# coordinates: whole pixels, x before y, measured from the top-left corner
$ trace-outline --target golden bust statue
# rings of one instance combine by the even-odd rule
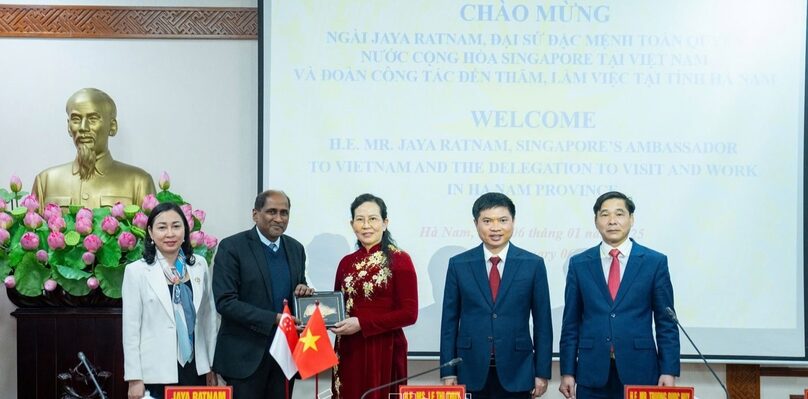
[[[141,204],[143,197],[155,191],[152,177],[142,169],[113,160],[108,148],[108,140],[117,133],[116,107],[114,101],[103,91],[92,88],[84,88],[75,93],[67,100],[66,109],[68,117],[68,131],[77,151],[75,161],[45,169],[36,176],[32,190],[43,206],[48,203],[55,203],[62,207],[66,207],[72,204],[92,208],[111,206],[118,202],[125,204]]]

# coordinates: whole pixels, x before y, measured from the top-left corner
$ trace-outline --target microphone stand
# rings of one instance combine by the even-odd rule
[[[85,356],[83,352],[78,352],[78,357],[81,362],[85,367],[87,369],[91,379],[95,386],[98,393],[99,393],[100,399],[107,399],[102,389],[95,376],[95,371],[90,365]]]
[[[363,393],[360,399],[365,399],[366,396],[371,393],[380,390],[384,388],[389,387],[412,378],[415,378],[434,371],[439,370],[445,367],[452,366],[456,365],[462,362],[462,358],[458,357],[436,367],[410,376],[405,377],[377,387],[372,388]]]
[[[685,335],[688,340],[697,352],[700,357],[709,370],[725,392],[727,399],[730,399],[730,396],[726,387],[717,375],[713,369],[708,362],[706,358],[700,351],[685,329],[679,321],[673,309],[669,307],[666,307],[665,310],[670,318],[675,322]]]

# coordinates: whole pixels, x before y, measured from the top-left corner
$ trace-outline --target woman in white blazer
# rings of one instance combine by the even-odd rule
[[[175,204],[163,203],[153,209],[148,219],[144,258],[126,266],[122,287],[123,319],[124,379],[129,382],[128,399],[141,399],[147,389],[154,398],[162,398],[165,385],[216,385],[216,374],[211,370],[216,338],[216,314],[208,267],[204,258],[194,257],[189,239],[190,229],[180,207]]]

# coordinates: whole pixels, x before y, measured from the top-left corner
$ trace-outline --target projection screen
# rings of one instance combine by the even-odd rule
[[[416,325],[405,329],[412,355],[431,355],[438,350],[442,293],[448,257],[480,244],[470,211],[474,199],[488,191],[504,192],[516,202],[514,244],[543,256],[547,266],[557,352],[566,270],[570,256],[599,243],[591,208],[597,195],[613,189],[628,193],[637,204],[633,239],[668,255],[678,315],[705,354],[715,358],[805,360],[803,246],[806,5],[804,1],[739,2],[727,0],[550,2],[546,1],[328,1],[268,1],[262,5],[262,185],[287,191],[292,203],[289,233],[307,246],[309,279],[318,290],[331,290],[338,259],[355,249],[348,204],[359,194],[369,191],[385,199],[389,207],[390,230],[400,246],[412,256],[418,273],[420,315]],[[683,337],[682,354],[696,353]]]

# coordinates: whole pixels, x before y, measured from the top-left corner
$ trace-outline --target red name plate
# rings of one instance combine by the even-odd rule
[[[694,387],[670,387],[648,386],[630,386],[626,385],[624,392],[624,399],[694,399]]]
[[[465,399],[465,385],[445,386],[399,386],[400,399]]]
[[[165,387],[165,399],[232,399],[232,387],[228,386],[206,386],[202,387],[180,386],[173,386],[169,387]]]
[[[808,389],[805,389],[804,392],[804,398],[807,399],[808,399]]]

